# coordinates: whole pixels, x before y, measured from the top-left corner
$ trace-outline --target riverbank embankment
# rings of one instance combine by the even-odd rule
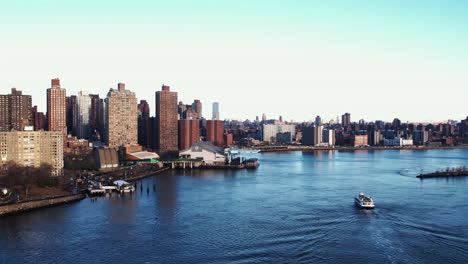
[[[86,196],[83,194],[71,194],[73,195],[68,195],[57,197],[53,197],[35,200],[26,201],[22,202],[8,204],[4,205],[0,205],[0,217],[8,215],[15,214],[28,211],[62,204],[75,202],[84,199]]]
[[[124,178],[125,181],[130,182],[138,180],[155,175],[169,170],[172,168],[166,167],[159,169],[158,170],[147,173],[140,175],[132,177],[126,178]]]

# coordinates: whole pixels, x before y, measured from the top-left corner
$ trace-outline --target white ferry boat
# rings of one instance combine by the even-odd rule
[[[374,207],[374,203],[371,197],[366,196],[362,193],[359,194],[359,195],[355,197],[355,203],[359,208],[366,209],[373,209]]]

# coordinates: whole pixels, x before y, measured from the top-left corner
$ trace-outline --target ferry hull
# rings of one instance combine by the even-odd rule
[[[356,199],[355,198],[355,203],[356,207],[357,207],[361,209],[365,209],[369,210],[374,209],[375,205],[363,205]]]

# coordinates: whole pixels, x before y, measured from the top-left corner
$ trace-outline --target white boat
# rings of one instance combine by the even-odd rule
[[[359,208],[366,209],[373,209],[375,205],[371,197],[366,196],[362,193],[359,194],[359,195],[355,197],[355,203]]]
[[[88,187],[88,191],[90,195],[103,195],[105,193],[105,189],[103,189],[101,183],[94,183]]]
[[[114,185],[116,185],[117,189],[120,193],[125,193],[134,192],[135,190],[135,186],[127,182],[122,180],[117,180],[119,181],[113,181]]]

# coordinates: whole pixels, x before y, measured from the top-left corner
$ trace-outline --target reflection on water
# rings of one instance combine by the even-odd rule
[[[157,207],[161,218],[168,220],[172,219],[176,216],[177,212],[177,178],[175,177],[178,171],[171,171],[160,177],[154,177],[157,192],[156,196],[157,202]]]
[[[130,223],[134,221],[136,204],[138,203],[138,198],[134,196],[137,194],[126,193],[124,194],[113,194],[112,196],[108,196],[108,203],[112,206],[103,206],[99,208],[103,210],[107,213],[109,221],[113,224],[126,224]]]
[[[114,262],[139,263],[463,263],[468,257],[468,223],[466,219],[468,212],[468,197],[466,177],[419,180],[415,177],[420,170],[433,170],[439,167],[468,165],[468,150],[456,150],[402,151],[398,150],[326,151],[254,154],[262,162],[258,170],[176,170],[138,181],[135,194],[130,195],[103,197],[0,219],[0,263],[90,263],[109,263]],[[373,210],[360,210],[354,206],[354,196],[361,191],[372,196],[377,207]]]

